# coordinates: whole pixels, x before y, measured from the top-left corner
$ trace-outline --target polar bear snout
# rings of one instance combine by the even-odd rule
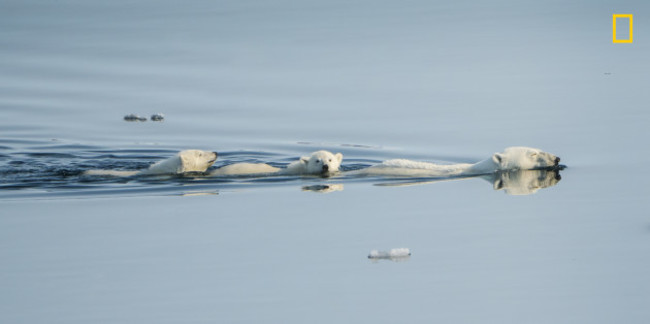
[[[555,157],[554,164],[555,166],[559,166],[560,159],[559,157]]]
[[[218,158],[218,154],[215,150],[215,152],[210,152],[214,154],[214,158],[209,161],[210,162],[214,163],[217,159]]]
[[[322,172],[329,172],[329,165],[326,164],[322,166]]]

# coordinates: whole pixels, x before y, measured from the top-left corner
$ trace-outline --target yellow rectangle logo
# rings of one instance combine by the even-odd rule
[[[631,14],[613,14],[613,43],[632,43],[633,41],[633,15]],[[625,39],[621,40],[617,39],[617,26],[616,19],[619,18],[628,18],[629,20],[629,39]]]

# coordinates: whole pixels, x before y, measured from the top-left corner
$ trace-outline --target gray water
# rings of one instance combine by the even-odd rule
[[[649,5],[642,1],[401,1],[23,1],[0,1],[0,323],[554,323],[646,323],[649,311],[650,222],[647,205],[650,155],[648,149],[650,49],[647,42]],[[509,146],[538,147],[563,158],[562,180],[528,195],[509,195],[481,177],[447,182],[382,178],[334,177],[209,178],[198,175],[156,179],[89,179],[81,174],[88,169],[136,170],[188,148],[220,152],[216,167],[234,162],[265,162],[280,166],[321,148],[344,154],[342,170],[356,170],[394,157],[433,162],[477,162]],[[634,44],[612,44],[611,14],[634,13]],[[368,260],[369,250],[409,247],[413,255],[405,260]],[[164,122],[125,122],[124,115],[164,113]]]

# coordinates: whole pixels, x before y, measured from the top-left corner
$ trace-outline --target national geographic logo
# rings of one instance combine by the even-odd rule
[[[613,14],[612,22],[613,26],[613,43],[632,43],[633,41],[633,15],[631,14]],[[620,18],[624,18],[622,20],[626,17],[629,21],[629,28],[628,39],[617,39],[617,19]]]

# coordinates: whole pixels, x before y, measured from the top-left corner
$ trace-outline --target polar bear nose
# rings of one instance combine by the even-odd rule
[[[322,171],[324,172],[329,171],[329,166],[327,165],[323,165],[322,167]]]
[[[558,157],[556,157],[554,161],[556,167],[557,165],[558,167],[560,160],[560,158]]]

